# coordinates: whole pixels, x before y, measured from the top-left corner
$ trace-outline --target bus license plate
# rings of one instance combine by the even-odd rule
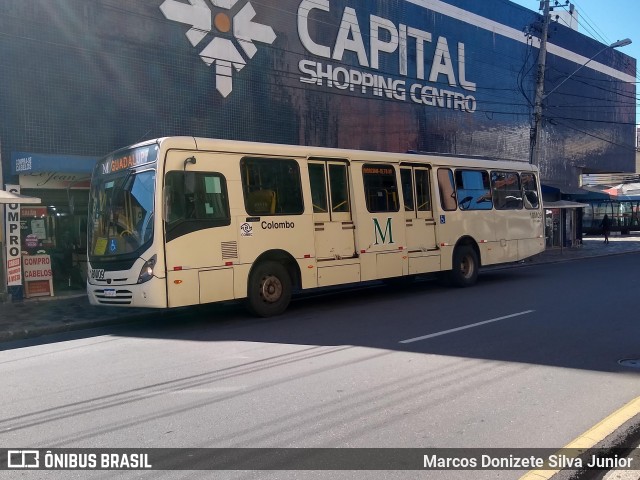
[[[104,280],[105,270],[103,269],[91,269],[90,274],[90,278],[96,280]]]
[[[107,297],[116,297],[116,290],[114,289],[105,289],[104,292],[104,296]]]

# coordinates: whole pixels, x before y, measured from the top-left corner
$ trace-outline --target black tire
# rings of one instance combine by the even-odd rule
[[[292,289],[292,282],[289,274],[284,266],[275,262],[268,261],[260,264],[255,267],[250,276],[248,286],[248,296],[247,301],[249,310],[254,314],[261,317],[268,317],[281,314],[285,311],[290,302]]]
[[[453,285],[459,287],[468,287],[474,285],[477,279],[479,268],[479,261],[478,256],[474,248],[468,245],[461,245],[456,248],[453,255],[453,261],[452,270],[450,273],[450,280]]]

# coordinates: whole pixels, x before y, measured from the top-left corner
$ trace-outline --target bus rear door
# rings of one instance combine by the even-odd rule
[[[428,167],[405,165],[400,168],[407,239],[407,245],[409,257],[409,274],[416,274],[440,270],[440,257],[436,241],[436,227],[433,215],[433,203],[431,195],[430,181],[431,171]]]
[[[360,281],[360,268],[355,248],[354,223],[352,217],[352,212],[349,185],[348,164],[346,160],[310,158],[308,164],[313,210],[315,247],[318,271],[318,286],[325,286]]]

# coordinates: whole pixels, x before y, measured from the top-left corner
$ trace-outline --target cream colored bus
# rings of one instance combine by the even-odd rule
[[[170,136],[142,143],[117,151],[98,162],[92,178],[88,225],[88,294],[92,305],[168,308],[245,298],[250,309],[259,316],[277,315],[285,310],[294,291],[383,279],[408,278],[431,272],[445,272],[456,286],[474,285],[480,266],[522,260],[544,250],[543,213],[536,168],[526,163],[415,154],[387,153]]]

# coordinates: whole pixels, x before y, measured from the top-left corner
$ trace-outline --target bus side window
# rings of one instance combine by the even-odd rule
[[[347,164],[333,159],[324,160],[319,158],[311,158],[308,164],[311,192],[313,213],[326,216],[316,217],[325,221],[345,220],[349,217],[341,214],[349,214],[351,210],[349,198],[349,188]]]
[[[517,172],[508,172],[492,171],[491,176],[492,194],[495,208],[501,210],[509,210],[522,209],[523,206],[522,193],[519,176]]]
[[[185,218],[185,210],[182,173],[178,172],[169,172],[166,177],[166,184],[164,193],[165,217],[165,221],[168,223],[172,223]]]
[[[447,168],[439,168],[437,174],[441,205],[444,211],[453,211],[457,209],[457,200],[455,188],[453,172]]]
[[[339,213],[350,212],[349,194],[348,185],[349,187],[347,166],[343,164],[339,165],[335,164],[329,164],[329,177],[331,201],[331,209],[332,213]]]
[[[369,213],[384,212],[395,212],[399,211],[398,194],[395,170],[392,165],[385,165],[365,164],[362,169],[366,203]]]
[[[432,212],[430,190],[430,170],[424,169],[415,169],[416,198],[417,210],[423,212]]]
[[[490,210],[493,205],[492,203],[489,176],[486,171],[457,169],[455,173],[457,191],[459,202],[459,206],[461,210]]]
[[[401,176],[401,181],[403,193],[403,202],[405,211],[409,211],[410,212],[414,211],[414,198],[413,191],[412,172],[411,168],[401,168],[400,172]]]
[[[324,164],[316,163],[310,163],[308,167],[309,173],[313,210],[314,213],[328,213],[325,167]]]
[[[303,213],[302,187],[298,163],[294,160],[281,158],[264,158],[246,157],[241,159],[240,165],[246,212],[250,215],[298,215]]]
[[[523,192],[523,197],[525,208],[530,209],[537,209],[539,206],[539,201],[538,197],[536,177],[532,173],[524,172],[521,175],[522,186]]]
[[[229,224],[230,218],[225,178],[221,174],[212,172],[190,172],[172,171],[167,173],[165,183],[164,203],[165,211],[165,221],[171,225],[181,221],[191,220],[200,221],[212,221],[221,225]]]

